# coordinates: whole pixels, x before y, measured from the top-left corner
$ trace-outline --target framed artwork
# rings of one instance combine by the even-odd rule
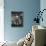
[[[23,27],[23,18],[24,14],[23,16],[23,11],[12,11],[11,14],[11,26],[14,27]]]

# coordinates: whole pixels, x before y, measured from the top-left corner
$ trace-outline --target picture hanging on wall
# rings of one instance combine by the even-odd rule
[[[14,27],[23,27],[23,18],[24,14],[23,16],[23,11],[12,11],[11,14],[11,26]]]

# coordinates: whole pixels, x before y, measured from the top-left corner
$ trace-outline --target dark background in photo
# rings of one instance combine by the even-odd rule
[[[21,11],[17,12],[19,11],[12,11],[11,14],[12,23],[11,24],[12,27],[23,27],[23,12]]]

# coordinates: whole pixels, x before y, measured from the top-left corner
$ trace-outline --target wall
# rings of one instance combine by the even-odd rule
[[[4,7],[3,9],[4,4],[3,1],[5,0],[1,0],[0,3],[0,42],[4,41]]]
[[[30,30],[31,32],[32,25],[32,21],[35,16],[36,18],[36,16],[35,12],[39,11],[40,7],[40,0],[4,0],[4,6],[5,4],[4,11],[4,30],[5,40],[10,41],[17,41],[21,38],[25,36]],[[11,25],[11,11],[23,11],[24,13],[24,26],[20,28],[21,27],[16,27],[12,28]]]
[[[41,11],[44,9],[46,9],[46,0],[41,0],[40,3],[40,7]],[[42,16],[44,20],[43,23],[41,20],[41,25],[45,26],[46,28],[46,19],[45,21],[46,17],[46,11],[44,11]]]

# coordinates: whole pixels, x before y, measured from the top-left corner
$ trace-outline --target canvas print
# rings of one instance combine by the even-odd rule
[[[12,11],[11,14],[11,20],[12,18],[11,22],[12,20],[11,25],[13,27],[23,27],[23,11],[18,11],[20,12],[16,11]]]

